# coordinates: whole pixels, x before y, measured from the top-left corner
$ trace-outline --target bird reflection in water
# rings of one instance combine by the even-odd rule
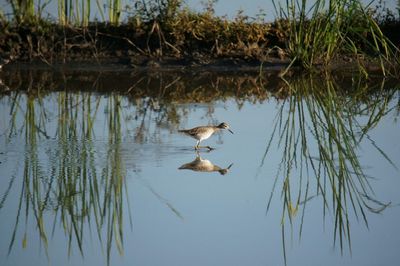
[[[218,172],[222,175],[225,175],[229,170],[233,164],[234,163],[230,164],[227,168],[222,168],[216,165],[215,165],[210,161],[206,159],[201,158],[200,154],[196,151],[196,159],[191,162],[184,164],[177,169],[183,170],[181,169],[186,169],[194,171],[203,172]]]

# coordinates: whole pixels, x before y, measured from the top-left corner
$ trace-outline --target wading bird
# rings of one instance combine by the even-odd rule
[[[210,150],[214,149],[213,148],[209,146],[199,146],[201,141],[207,139],[216,132],[222,129],[227,129],[230,133],[234,134],[233,133],[230,129],[229,125],[227,123],[223,122],[216,126],[211,126],[213,125],[207,126],[200,126],[190,129],[184,129],[177,131],[183,133],[197,140],[197,142],[194,148],[197,150],[201,148],[207,148]]]

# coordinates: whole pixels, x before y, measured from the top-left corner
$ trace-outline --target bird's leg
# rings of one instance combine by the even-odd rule
[[[200,148],[199,143],[200,145],[200,140],[198,140],[194,148],[195,148],[196,151]]]
[[[209,150],[210,151],[216,149],[209,146],[197,146],[194,148],[198,147],[197,148],[196,150],[201,148],[205,148]]]
[[[215,149],[209,146],[200,146],[200,144],[201,140],[198,140],[194,148],[195,148],[196,151],[200,149],[201,148],[205,148],[209,150],[210,151]]]

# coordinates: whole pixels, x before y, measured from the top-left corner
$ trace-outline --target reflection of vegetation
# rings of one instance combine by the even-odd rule
[[[119,252],[123,252],[124,207],[123,202],[127,198],[126,183],[126,174],[121,155],[121,115],[119,102],[119,96],[109,96],[109,103],[113,108],[108,109],[108,137],[107,150],[104,158],[95,152],[95,148],[92,140],[93,134],[93,125],[99,105],[98,99],[92,107],[93,99],[87,94],[79,95],[68,93],[58,93],[58,118],[54,133],[57,137],[57,143],[53,143],[46,125],[40,122],[49,118],[41,98],[36,99],[32,97],[25,98],[21,97],[15,100],[11,116],[14,120],[10,132],[25,131],[26,149],[23,176],[23,181],[17,217],[9,249],[9,253],[13,248],[21,218],[24,213],[26,221],[34,219],[41,239],[47,253],[49,233],[51,227],[46,222],[53,218],[53,233],[57,224],[62,227],[68,239],[68,254],[72,252],[72,247],[76,244],[81,254],[84,254],[83,244],[89,228],[96,228],[97,235],[101,243],[105,243],[108,264],[110,260],[111,248],[115,244]],[[16,117],[21,110],[25,111],[24,124],[21,129],[17,129]],[[23,240],[23,247],[28,244],[26,222]],[[47,140],[41,142],[42,146],[38,146],[38,140],[44,136]],[[52,147],[42,147],[47,144]],[[26,104],[26,109],[21,105]]]
[[[75,246],[84,257],[84,242],[94,228],[109,264],[113,245],[122,255],[124,239],[124,223],[128,220],[132,227],[130,210],[126,182],[126,177],[124,137],[133,136],[134,143],[142,144],[150,140],[158,144],[160,140],[159,128],[149,125],[156,121],[158,126],[178,125],[181,114],[174,105],[165,105],[162,92],[166,86],[161,80],[158,87],[159,91],[154,91],[151,86],[155,84],[151,78],[144,84],[137,82],[134,86],[123,78],[121,84],[126,87],[126,96],[116,91],[122,88],[115,86],[116,92],[104,95],[90,91],[96,89],[100,92],[106,86],[111,86],[116,83],[98,74],[70,76],[61,74],[62,83],[58,72],[16,72],[6,81],[11,87],[1,92],[1,99],[10,101],[10,128],[4,129],[8,134],[8,141],[12,142],[19,135],[26,141],[23,165],[23,179],[16,220],[9,247],[9,253],[13,249],[19,236],[22,217],[26,220],[23,241],[24,248],[29,244],[28,221],[33,220],[47,254],[50,232],[55,233],[56,225],[60,225],[68,239],[68,254],[72,252]],[[159,201],[163,203],[180,218],[184,218],[174,206],[143,181],[143,183]],[[10,190],[17,185],[13,178],[0,202],[0,208],[4,206]],[[129,167],[140,171],[137,160],[133,160]],[[90,92],[68,92],[77,86]],[[65,91],[54,93],[54,88],[65,86]],[[140,151],[134,149],[128,153],[135,158]],[[145,95],[151,91],[151,96]]]
[[[146,143],[150,139],[158,144],[162,141],[157,131],[161,128],[172,130],[177,128],[190,111],[190,103],[206,103],[213,107],[215,101],[235,100],[239,108],[246,102],[263,102],[271,96],[282,103],[271,138],[268,143],[264,159],[268,156],[273,142],[277,137],[283,153],[279,172],[274,183],[278,183],[280,175],[284,175],[282,193],[283,197],[282,232],[285,237],[285,223],[289,220],[291,226],[297,213],[301,210],[303,220],[307,203],[316,194],[322,198],[324,217],[331,211],[335,218],[334,235],[342,250],[347,240],[350,247],[350,221],[353,213],[367,224],[367,212],[381,212],[387,205],[373,198],[372,189],[357,155],[357,149],[360,142],[369,140],[369,133],[387,112],[389,101],[394,98],[396,88],[387,91],[389,81],[377,82],[371,74],[368,80],[338,75],[319,78],[291,76],[289,81],[280,80],[277,72],[253,73],[211,73],[207,72],[183,73],[159,72],[155,73],[125,72],[65,72],[35,71],[0,73],[7,90],[0,91],[0,97],[11,100],[9,139],[18,134],[25,133],[26,149],[19,207],[9,252],[15,245],[22,219],[34,219],[43,245],[47,246],[50,226],[46,222],[53,218],[52,231],[58,223],[63,229],[68,239],[69,253],[76,244],[80,252],[84,254],[84,240],[88,231],[95,229],[109,260],[113,244],[121,254],[123,250],[123,225],[126,215],[125,200],[128,204],[122,140],[124,135],[133,136],[134,143]],[[157,198],[179,217],[184,218],[172,204],[143,182]],[[98,130],[96,121],[104,106],[106,130]],[[100,131],[106,133],[100,149],[96,140]],[[28,245],[27,221],[22,245]],[[57,115],[48,110],[48,106],[59,108]],[[312,174],[316,177],[315,191],[312,190]],[[357,116],[368,117],[367,122],[361,123]],[[8,191],[0,202],[0,208],[4,204]],[[55,118],[59,120],[54,124],[47,122]],[[375,146],[384,157],[389,160],[382,150]],[[203,162],[199,157],[192,163]],[[130,167],[137,168],[135,160]],[[151,132],[156,122],[156,132]],[[11,180],[10,187],[17,182]],[[73,92],[79,87],[80,93]],[[317,154],[312,153],[317,146]],[[60,92],[53,93],[56,87]],[[211,168],[215,166],[206,162]]]
[[[388,104],[394,97],[399,88],[385,89],[385,81],[375,87],[370,87],[362,80],[354,80],[350,90],[344,91],[332,77],[327,76],[318,80],[307,78],[293,79],[284,89],[291,94],[281,104],[262,162],[267,158],[275,139],[278,144],[278,149],[282,149],[282,157],[268,204],[269,208],[279,177],[283,177],[282,186],[283,207],[282,212],[282,229],[284,258],[286,263],[285,240],[285,225],[288,220],[293,227],[293,219],[302,207],[300,231],[301,235],[307,202],[312,198],[318,195],[321,199],[324,219],[331,211],[334,218],[334,244],[338,241],[342,252],[346,238],[351,252],[350,224],[352,215],[363,220],[368,227],[367,212],[379,213],[385,209],[388,205],[374,198],[373,189],[359,159],[358,150],[360,142],[367,140],[391,163],[387,156],[368,136],[370,130],[375,127],[381,118],[388,113]],[[365,122],[360,122],[360,117],[367,118]],[[311,187],[315,181],[315,189]]]
[[[267,72],[261,76],[256,72],[231,73],[227,72],[218,73],[214,72],[155,72],[137,72],[87,71],[75,71],[55,72],[47,70],[34,70],[28,71],[17,70],[8,72],[7,75],[0,75],[4,83],[11,91],[20,90],[26,91],[34,95],[39,94],[38,87],[41,95],[53,92],[55,88],[71,90],[94,91],[107,93],[111,91],[126,95],[130,101],[136,105],[156,111],[165,112],[164,108],[175,108],[162,103],[168,103],[172,102],[180,104],[197,102],[208,103],[217,100],[225,100],[233,96],[240,106],[244,101],[257,102],[265,100],[270,96],[267,90],[273,90],[284,82],[279,78],[279,71]],[[166,115],[172,115],[175,110],[169,109]],[[168,117],[175,120],[178,118]],[[0,96],[2,91],[0,86]]]

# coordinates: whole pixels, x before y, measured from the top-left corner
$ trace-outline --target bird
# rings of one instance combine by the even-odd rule
[[[195,146],[194,145],[195,150],[199,150],[201,148],[206,148],[210,150],[213,150],[213,148],[209,146],[199,146],[201,141],[207,139],[216,132],[223,129],[227,129],[230,133],[234,134],[227,123],[223,122],[218,125],[214,126],[212,125],[204,126],[200,126],[189,129],[182,129],[177,131],[185,134],[197,140],[197,142]]]
[[[231,164],[226,168],[222,168],[216,165],[215,165],[210,161],[206,159],[201,158],[198,152],[194,161],[184,164],[177,169],[183,170],[181,169],[186,169],[194,171],[205,172],[219,172],[221,175],[225,175],[229,170],[233,164]]]

